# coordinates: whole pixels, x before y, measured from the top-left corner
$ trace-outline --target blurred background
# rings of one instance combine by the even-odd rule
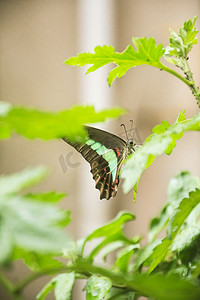
[[[132,43],[132,36],[141,37],[154,37],[158,43],[168,44],[169,27],[176,31],[188,19],[200,14],[200,1],[172,0],[165,1],[153,0],[149,1],[119,0],[6,0],[0,0],[1,47],[0,100],[10,102],[16,105],[32,106],[42,110],[57,111],[66,109],[75,104],[90,104],[100,109],[116,106],[121,106],[128,109],[128,114],[117,120],[95,125],[122,137],[121,123],[129,124],[130,119],[134,119],[134,126],[139,136],[139,141],[143,142],[151,132],[152,127],[164,120],[173,123],[179,112],[185,108],[187,119],[198,112],[197,104],[188,87],[171,75],[149,66],[141,66],[131,69],[122,79],[117,79],[109,89],[106,79],[109,68],[105,67],[92,74],[85,75],[85,68],[69,67],[62,62],[80,52],[93,51],[94,46],[106,44],[113,45],[119,53]],[[136,220],[128,226],[127,231],[130,236],[141,234],[146,238],[150,219],[158,213],[167,199],[167,188],[170,178],[182,170],[188,170],[197,175],[200,173],[200,139],[198,133],[188,131],[178,143],[171,156],[164,155],[157,158],[151,167],[144,172],[140,181],[136,203],[133,202],[133,191],[124,196],[121,184],[117,196],[108,201],[99,199],[99,191],[95,189],[88,163],[72,148],[60,140],[43,141],[38,139],[28,140],[14,134],[10,140],[2,141],[0,151],[0,174],[8,174],[19,171],[28,166],[47,165],[51,170],[51,176],[38,186],[34,191],[44,191],[55,190],[59,192],[66,192],[69,196],[59,205],[72,211],[72,221],[67,230],[77,239],[84,237],[113,218],[121,210],[129,210],[136,215]],[[190,54],[190,63],[197,85],[200,79],[200,52],[197,44]],[[30,285],[24,292],[25,299],[35,299],[36,294],[48,279],[43,277]],[[29,272],[20,262],[9,270],[9,277],[16,280]],[[75,289],[74,299],[86,299],[84,294],[78,295],[82,287],[77,285]],[[4,292],[0,290],[0,299],[7,299]],[[66,160],[69,156],[73,166],[69,166]],[[200,28],[199,18],[195,27]]]

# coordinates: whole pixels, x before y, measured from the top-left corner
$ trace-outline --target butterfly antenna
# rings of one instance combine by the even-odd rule
[[[133,120],[130,120],[131,126],[130,130],[130,134],[132,134],[133,124]]]
[[[129,140],[126,129],[125,124],[121,123],[123,124],[119,125],[124,127],[124,130],[126,135],[127,141]]]

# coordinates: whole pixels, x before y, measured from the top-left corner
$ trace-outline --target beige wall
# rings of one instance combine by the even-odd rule
[[[15,104],[21,104],[54,111],[63,109],[80,102],[78,90],[79,78],[84,75],[82,70],[66,66],[62,63],[66,58],[77,53],[79,44],[78,21],[78,1],[72,0],[47,1],[43,0],[5,0],[0,2],[1,50],[0,99]],[[72,210],[73,221],[69,228],[75,237],[79,238],[82,219],[88,219],[88,224],[85,235],[112,218],[120,209],[130,209],[138,218],[129,228],[130,234],[146,234],[149,221],[151,217],[158,213],[162,205],[166,200],[166,191],[169,179],[180,170],[186,169],[196,174],[200,173],[200,140],[197,133],[186,133],[178,144],[172,155],[159,157],[150,168],[145,171],[140,182],[136,204],[132,200],[132,192],[124,196],[121,190],[116,198],[106,201],[99,201],[97,191],[95,199],[91,199],[93,207],[93,218],[85,216],[79,206],[77,186],[80,182],[81,166],[87,165],[78,154],[74,153],[72,159],[81,163],[80,167],[63,172],[59,163],[59,156],[68,153],[72,149],[59,140],[46,142],[39,140],[31,141],[15,135],[10,140],[1,142],[0,159],[0,165],[1,173],[11,173],[22,169],[28,165],[47,164],[52,170],[52,176],[34,190],[46,190],[53,189],[67,192],[69,196],[61,203],[62,207]],[[143,141],[151,132],[151,128],[163,119],[173,123],[181,109],[186,109],[186,116],[190,117],[198,111],[197,105],[189,89],[180,81],[170,75],[148,66],[141,66],[129,71],[125,77],[116,80],[111,88],[113,104],[128,108],[129,114],[118,121],[114,121],[112,127],[115,134],[121,132],[119,125],[123,122],[128,122],[132,117]],[[152,1],[114,0],[114,20],[112,21],[114,45],[118,51],[122,51],[131,41],[131,36],[152,36],[165,45],[168,43],[168,28],[178,29],[185,20],[199,14],[199,1],[174,0],[166,1],[156,0]],[[190,61],[197,83],[200,79],[199,66],[199,46],[195,46],[190,57]],[[37,282],[25,291],[26,299],[31,300],[44,283],[43,279]],[[101,207],[105,212],[105,219],[96,224],[94,219]],[[17,274],[10,270],[10,276],[16,278]],[[28,272],[20,265],[21,273]],[[0,292],[0,299],[6,299],[4,295]],[[86,198],[89,191],[84,190]],[[199,19],[196,26],[200,28]],[[92,189],[94,184],[90,178]]]

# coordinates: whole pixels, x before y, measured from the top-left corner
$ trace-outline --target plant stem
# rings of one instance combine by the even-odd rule
[[[0,272],[0,284],[3,286],[7,293],[10,297],[11,299],[16,300],[22,300],[21,296],[17,293],[15,291],[13,286],[9,280]]]
[[[27,277],[15,287],[15,292],[17,293],[21,293],[22,291],[28,284],[42,276],[46,275],[50,275],[57,274],[63,272],[70,272],[75,271],[75,272],[85,276],[87,278],[94,274],[109,278],[112,282],[112,285],[118,288],[124,289],[126,291],[138,292],[145,296],[147,294],[146,293],[142,287],[138,289],[138,285],[137,281],[135,281],[133,276],[129,277],[128,275],[123,275],[120,273],[116,273],[111,271],[107,269],[105,269],[99,266],[93,265],[86,261],[81,259],[82,260],[77,260],[75,264],[73,265],[68,266],[54,269],[51,269],[39,272],[32,274]]]
[[[159,68],[166,71],[167,72],[175,76],[181,80],[187,85],[191,88],[191,84],[192,85],[195,83],[192,81],[190,81],[178,73],[172,69],[168,68],[168,67],[161,63],[161,66]]]
[[[191,89],[194,96],[196,97],[198,106],[200,107],[200,93],[198,88],[195,84],[193,77],[193,73],[192,73],[188,63],[188,62],[187,58],[185,62],[186,69],[185,71],[186,77],[188,80],[193,82],[194,83],[190,86],[190,90]]]
[[[110,278],[115,286],[128,287],[132,288],[133,290],[133,285],[128,281],[126,280],[120,275],[98,266],[92,265],[89,263],[82,260],[78,260],[74,265],[58,268],[45,270],[40,272],[34,273],[30,275],[20,282],[15,288],[15,292],[20,293],[21,293],[24,288],[33,281],[45,275],[51,275],[63,272],[69,272],[76,271],[76,273],[80,273],[86,276],[86,277],[90,277],[92,273],[93,274],[96,274],[104,276]]]
[[[185,69],[183,70],[186,76],[186,78],[181,75],[175,71],[169,68],[161,63],[161,64],[160,68],[171,74],[175,76],[181,80],[187,85],[188,85],[191,90],[197,101],[198,106],[200,107],[200,92],[198,88],[195,84],[193,77],[193,75],[191,71],[189,66],[188,61],[187,59],[184,59],[184,63]]]

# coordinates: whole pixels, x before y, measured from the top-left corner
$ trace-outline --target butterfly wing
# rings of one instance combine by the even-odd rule
[[[73,146],[77,151],[81,153],[84,158],[90,163],[91,168],[91,172],[96,183],[96,188],[100,190],[100,199],[106,198],[107,200],[112,197],[116,196],[119,182],[119,176],[118,174],[122,164],[122,161],[127,157],[127,151],[126,142],[122,139],[117,136],[105,131],[93,127],[85,126],[88,133],[88,139],[85,144],[75,143],[71,142],[67,139],[63,137],[63,140]]]

